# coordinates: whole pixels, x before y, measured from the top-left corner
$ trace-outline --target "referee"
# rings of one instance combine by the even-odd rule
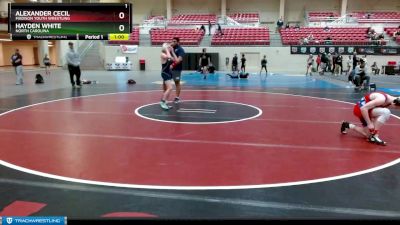
[[[79,55],[74,49],[73,43],[71,42],[69,42],[69,48],[70,48],[66,55],[66,61],[68,65],[68,69],[70,76],[70,80],[73,88],[75,88],[75,83],[79,89],[81,86],[81,82],[80,78],[81,76],[80,63],[80,59]],[[76,77],[76,81],[74,80],[74,76]]]

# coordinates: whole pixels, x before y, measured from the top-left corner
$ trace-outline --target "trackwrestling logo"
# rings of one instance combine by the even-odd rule
[[[19,224],[28,225],[45,224],[58,225],[66,225],[67,223],[67,218],[65,217],[7,217],[1,218],[0,216],[0,225],[21,225]]]

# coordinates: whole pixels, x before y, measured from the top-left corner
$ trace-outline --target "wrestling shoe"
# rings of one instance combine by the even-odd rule
[[[380,145],[384,145],[388,144],[386,142],[382,140],[378,137],[374,135],[370,135],[370,137],[368,139],[369,142],[374,143]]]
[[[169,110],[171,108],[165,103],[167,102],[162,102],[164,101],[160,102],[160,104],[161,108],[165,110]]]
[[[349,122],[343,121],[341,125],[341,132],[342,134],[346,134],[348,129],[350,128],[349,125],[350,125]]]

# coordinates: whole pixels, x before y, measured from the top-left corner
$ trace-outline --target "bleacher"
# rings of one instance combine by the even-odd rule
[[[139,45],[139,29],[138,27],[134,27],[133,30],[130,35],[129,40],[121,41],[109,41],[108,44],[111,45]]]
[[[385,28],[384,29],[384,30],[386,33],[387,34],[391,37],[393,37],[394,32],[398,31],[399,29],[400,31],[400,28],[396,27],[387,27]],[[400,44],[400,36],[398,36],[395,40],[397,44]]]
[[[171,18],[168,24],[169,25],[208,25],[208,21],[209,21],[213,24],[216,24],[217,16],[214,14],[191,14],[189,15],[184,14],[180,15],[176,15]]]
[[[255,23],[259,22],[259,14],[257,13],[230,13],[232,14],[228,14],[228,16],[239,23]]]
[[[331,27],[329,31],[325,31],[324,28],[308,27],[303,27],[299,29],[292,28],[286,29],[281,29],[281,36],[283,45],[298,45],[301,38],[304,38],[311,34],[314,36],[314,41],[310,41],[308,45],[316,45],[325,44],[325,39],[329,36],[332,38],[331,43],[334,45],[371,45],[377,42],[371,41],[366,37],[366,33],[368,28],[360,28],[356,27],[348,28],[350,27],[336,28],[332,28]],[[384,45],[387,43],[383,40],[382,43]]]
[[[353,12],[348,15],[350,15],[355,18],[357,18],[359,23],[400,23],[400,12],[396,11],[392,11],[394,12]],[[368,15],[370,15],[369,17],[368,19]]]
[[[337,19],[340,17],[338,13],[336,12],[319,12],[313,11],[315,12],[308,12],[308,21],[311,22],[315,22],[332,21]]]
[[[159,16],[150,16],[146,19],[149,20],[153,20],[151,19],[158,20],[165,20],[165,17],[161,15],[157,15]]]
[[[151,44],[154,45],[162,45],[163,43],[168,42],[168,43],[172,41],[173,37],[179,37],[181,45],[186,46],[198,46],[203,38],[204,34],[201,30],[191,29],[185,29],[173,28],[161,29],[155,28],[157,29],[153,29],[150,31],[151,39]]]
[[[269,32],[268,28],[228,28],[222,29],[223,35],[214,34],[211,43],[212,46],[231,45],[265,45],[270,45],[270,39]]]

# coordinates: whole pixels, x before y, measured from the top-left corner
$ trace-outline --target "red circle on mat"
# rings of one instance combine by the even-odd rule
[[[370,169],[394,161],[400,157],[400,141],[396,136],[400,123],[398,119],[392,117],[381,132],[381,137],[389,143],[386,147],[370,144],[356,134],[342,135],[339,131],[341,120],[348,120],[358,122],[352,114],[353,105],[330,100],[300,96],[266,93],[231,91],[196,91],[184,90],[182,97],[188,100],[213,100],[244,103],[258,107],[263,111],[262,115],[254,119],[226,124],[177,124],[154,121],[142,118],[134,114],[134,110],[140,106],[160,101],[160,91],[150,91],[101,95],[55,101],[23,108],[0,116],[0,158],[3,162],[34,171],[68,178],[117,184],[184,187],[203,187],[261,185],[269,185],[293,182],[299,182],[334,177]]]

